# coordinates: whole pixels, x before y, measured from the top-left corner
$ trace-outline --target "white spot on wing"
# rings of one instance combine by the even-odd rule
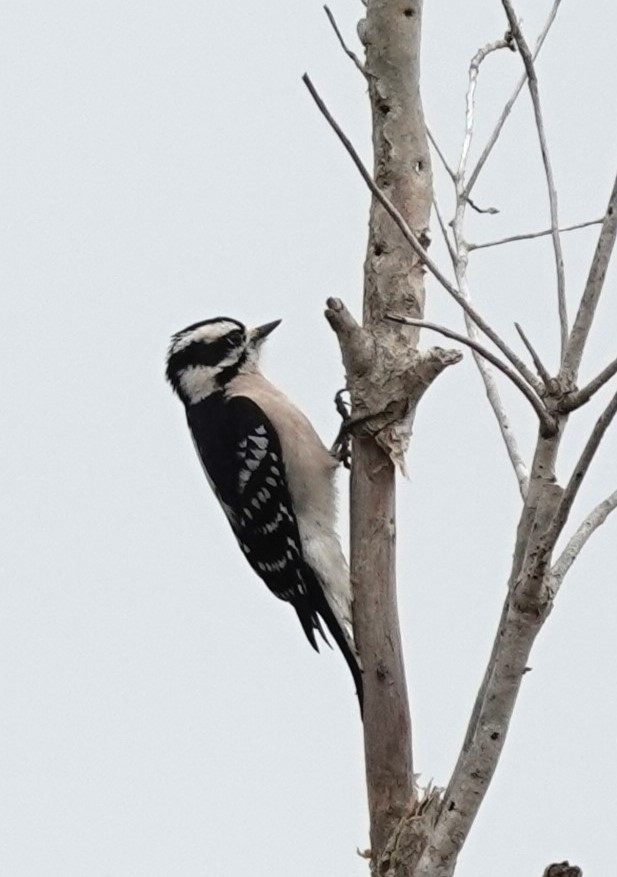
[[[261,532],[268,534],[273,532],[277,529],[279,524],[282,520],[282,515],[280,511],[279,511],[275,518],[270,522],[266,524],[261,528]]]
[[[268,441],[267,437],[251,436],[250,437],[251,442],[261,449],[265,449],[268,445]]]

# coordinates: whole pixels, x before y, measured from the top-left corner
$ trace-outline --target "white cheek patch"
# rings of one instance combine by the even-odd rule
[[[242,351],[238,350],[232,352],[229,356],[219,362],[216,366],[196,365],[187,366],[179,372],[179,382],[185,396],[192,405],[204,399],[212,393],[221,389],[215,378],[225,369],[236,363]]]
[[[229,321],[220,321],[218,322],[204,325],[182,335],[175,340],[173,344],[170,353],[174,354],[184,349],[194,342],[212,343],[218,340],[230,332],[238,330],[238,325]]]
[[[190,403],[194,404],[204,399],[217,389],[215,378],[219,371],[218,367],[205,366],[201,365],[197,366],[189,366],[181,371],[179,375],[179,383],[183,393]]]

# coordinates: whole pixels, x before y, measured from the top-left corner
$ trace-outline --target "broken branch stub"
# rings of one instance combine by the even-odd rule
[[[382,327],[374,325],[370,332],[359,325],[340,299],[328,298],[325,316],[338,338],[346,374],[347,385],[352,401],[352,420],[358,421],[351,431],[359,435],[371,435],[396,466],[405,474],[405,454],[408,448],[417,404],[428,387],[445,368],[462,360],[461,351],[436,347],[421,351],[412,348],[406,327],[393,331],[391,324]]]

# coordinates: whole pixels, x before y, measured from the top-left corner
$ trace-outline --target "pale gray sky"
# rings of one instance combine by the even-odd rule
[[[167,336],[190,322],[223,313],[251,322],[284,318],[268,346],[267,373],[297,399],[329,442],[338,427],[331,399],[343,378],[335,340],[321,316],[326,295],[340,294],[358,313],[368,200],[360,179],[305,93],[299,78],[308,69],[335,114],[366,157],[370,140],[364,82],[335,42],[319,3],[278,0],[265,4],[165,0],[16,0],[4,4],[0,32],[2,298],[3,450],[0,773],[0,874],[4,877],[172,877],[367,875],[354,849],[368,846],[360,725],[348,671],[338,653],[312,654],[291,609],[272,598],[244,561],[199,468],[177,403],[162,380]],[[505,584],[520,499],[469,356],[440,379],[421,404],[409,466],[412,480],[399,489],[400,603],[415,720],[416,764],[424,780],[447,781],[493,637]],[[459,877],[537,877],[548,862],[568,858],[594,877],[614,871],[617,703],[615,694],[616,518],[599,531],[573,570],[534,651],[502,762],[460,863]],[[564,225],[600,216],[610,190],[616,152],[614,14],[610,5],[565,2],[538,67]],[[423,90],[428,121],[452,161],[461,141],[467,64],[477,48],[506,30],[499,0],[426,0]],[[511,341],[518,319],[553,365],[556,346],[555,291],[550,244],[547,239],[474,254],[470,273],[477,305]],[[548,209],[534,128],[525,94],[475,192],[478,202],[499,206],[499,216],[470,217],[470,238],[483,240],[547,226]],[[483,69],[478,98],[478,146],[521,70],[518,56],[500,52]],[[589,377],[615,354],[615,271],[611,273],[582,377]],[[576,509],[575,520],[617,486],[615,429],[598,456]],[[581,288],[596,231],[573,232],[565,241],[570,309]],[[429,315],[459,327],[461,317],[429,279]],[[534,426],[530,410],[505,389],[523,446],[530,449]],[[517,6],[531,38],[548,12],[549,0],[521,0]],[[577,416],[560,472],[574,459],[595,409]],[[332,7],[351,42],[362,4],[341,0]],[[445,210],[447,181],[436,171]]]

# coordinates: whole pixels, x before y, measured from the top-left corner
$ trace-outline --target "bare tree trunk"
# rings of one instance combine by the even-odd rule
[[[603,219],[559,229],[557,199],[544,128],[534,61],[554,20],[561,0],[555,0],[533,53],[529,48],[509,0],[501,0],[509,27],[505,36],[479,49],[470,63],[463,148],[456,172],[435,145],[454,185],[457,205],[451,234],[437,209],[437,217],[453,263],[456,287],[427,254],[432,178],[419,87],[422,0],[365,0],[367,13],[358,30],[367,56],[364,64],[346,46],[330,11],[326,10],[343,48],[368,81],[373,123],[374,167],[372,176],[307,77],[304,82],[373,194],[365,270],[363,327],[359,326],[339,299],[329,299],[326,315],[338,337],[352,399],[351,568],[354,591],[354,627],[365,676],[364,740],[370,817],[372,873],[380,877],[450,877],[496,769],[534,640],[549,615],[562,580],[590,536],[617,506],[617,489],[588,513],[555,562],[552,556],[579,489],[605,433],[617,414],[617,391],[600,415],[565,486],[557,483],[556,466],[561,439],[571,416],[617,374],[616,358],[583,388],[576,388],[576,376],[617,235],[617,180]],[[432,789],[421,797],[414,788],[411,723],[397,610],[395,563],[395,467],[403,467],[416,405],[434,377],[461,357],[457,351],[417,350],[419,328],[425,327],[472,348],[503,436],[523,500],[507,594],[492,651],[457,763],[445,791]],[[515,325],[537,371],[536,375],[472,306],[466,269],[471,245],[466,243],[463,222],[473,186],[526,80],[529,86],[549,195],[551,227],[548,231],[489,242],[486,247],[550,233],[554,244],[562,357],[557,375],[552,376],[520,326]],[[474,170],[468,175],[467,166],[474,125],[475,92],[480,65],[492,52],[517,47],[526,71],[507,104]],[[568,328],[560,234],[590,224],[601,224],[600,235],[572,331]],[[523,460],[491,368],[506,376],[529,401],[538,419],[538,438],[530,470]],[[423,320],[425,268],[464,311],[468,336]],[[565,862],[548,866],[544,876],[580,877],[580,869]],[[486,348],[481,335],[493,342],[500,355]]]
[[[354,440],[351,486],[351,566],[354,589],[354,623],[365,675],[364,738],[373,858],[377,859],[398,821],[414,797],[411,724],[401,644],[396,593],[395,466],[373,436]],[[418,238],[426,242],[432,194],[431,168],[419,90],[419,66],[422,0],[368,0],[366,19],[359,24],[359,33],[366,50],[366,70],[372,111],[375,182],[398,208]],[[411,348],[417,348],[418,331],[390,324],[383,318],[390,312],[421,318],[424,307],[424,273],[421,263],[381,205],[372,200],[364,286],[364,326],[378,337],[383,356],[373,362],[372,380],[377,388],[389,382],[387,371],[392,361],[407,362]],[[354,398],[354,405],[364,407]]]

